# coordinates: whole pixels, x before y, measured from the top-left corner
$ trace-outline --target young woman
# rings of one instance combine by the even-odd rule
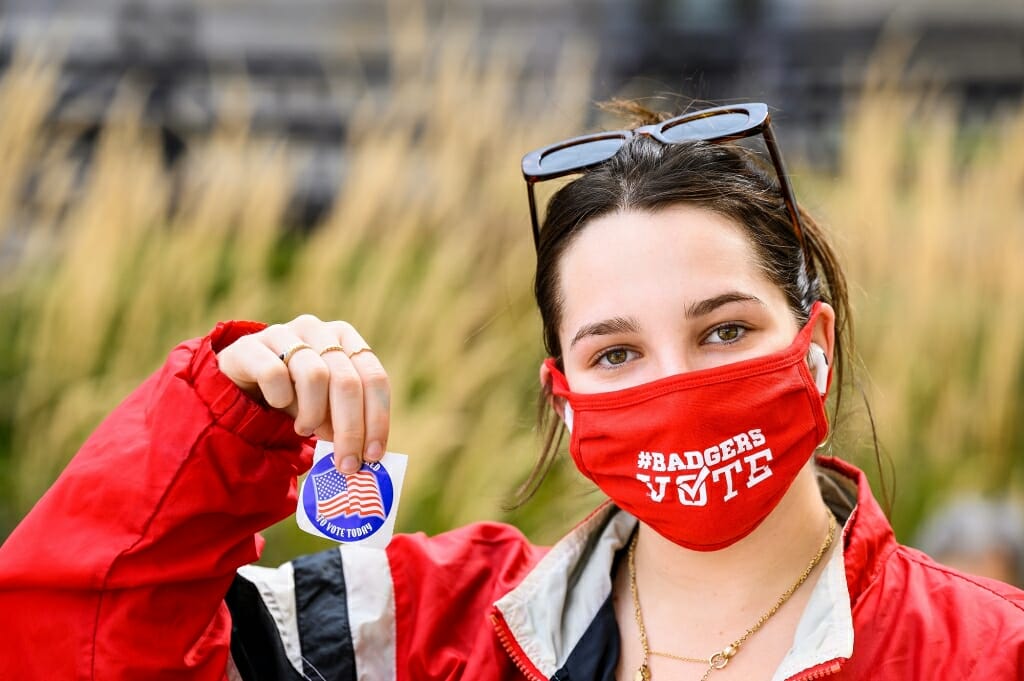
[[[539,376],[550,411],[547,446],[533,481],[540,480],[566,426],[574,463],[611,498],[551,549],[533,547],[514,528],[486,522],[434,537],[397,535],[385,551],[350,546],[299,558],[275,570],[248,566],[261,552],[257,531],[294,512],[296,476],[310,467],[312,434],[334,441],[338,469],[347,474],[383,456],[388,434],[388,384],[384,369],[354,327],[305,316],[275,327],[234,321],[175,349],[164,366],[109,417],[0,551],[0,677],[108,679],[837,679],[1024,679],[1024,594],[1004,584],[954,572],[897,543],[861,472],[839,460],[812,456],[830,433],[823,402],[831,384],[840,389],[849,329],[843,276],[822,233],[792,198],[763,105],[738,105],[694,113],[627,131],[576,138],[530,154],[524,160],[538,257],[536,289],[549,356]],[[533,184],[569,173],[582,173],[554,196],[542,223],[535,210]],[[777,172],[766,173],[732,140],[763,135]]]

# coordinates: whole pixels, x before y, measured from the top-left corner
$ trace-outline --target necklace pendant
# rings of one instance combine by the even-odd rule
[[[720,651],[713,654],[708,660],[709,668],[715,670],[719,670],[725,668],[731,659],[732,655],[727,656],[725,653]]]
[[[651,677],[650,671],[648,665],[644,662],[639,668],[636,673],[634,677],[634,681],[650,681]]]

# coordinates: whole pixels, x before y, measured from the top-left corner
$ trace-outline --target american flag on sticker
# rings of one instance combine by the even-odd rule
[[[331,519],[343,516],[377,517],[385,519],[385,511],[377,481],[373,473],[365,470],[346,476],[332,468],[321,473],[312,475],[318,514],[325,519]]]

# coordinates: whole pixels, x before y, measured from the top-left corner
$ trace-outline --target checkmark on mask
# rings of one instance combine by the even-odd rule
[[[681,504],[691,506],[705,506],[707,503],[707,496],[706,481],[711,472],[705,465],[696,476],[692,474],[681,475],[676,478],[676,482],[679,493],[679,500]]]

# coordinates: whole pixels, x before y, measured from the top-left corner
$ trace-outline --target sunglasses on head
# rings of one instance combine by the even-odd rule
[[[705,109],[678,116],[661,122],[632,129],[594,133],[569,139],[530,152],[522,159],[522,168],[527,187],[535,248],[539,245],[540,226],[537,212],[534,185],[539,182],[586,171],[612,158],[625,143],[635,135],[646,135],[666,144],[700,141],[723,143],[761,135],[769,152],[794,232],[801,248],[805,252],[803,232],[793,192],[787,178],[781,155],[771,130],[768,106],[762,103],[746,103]]]

